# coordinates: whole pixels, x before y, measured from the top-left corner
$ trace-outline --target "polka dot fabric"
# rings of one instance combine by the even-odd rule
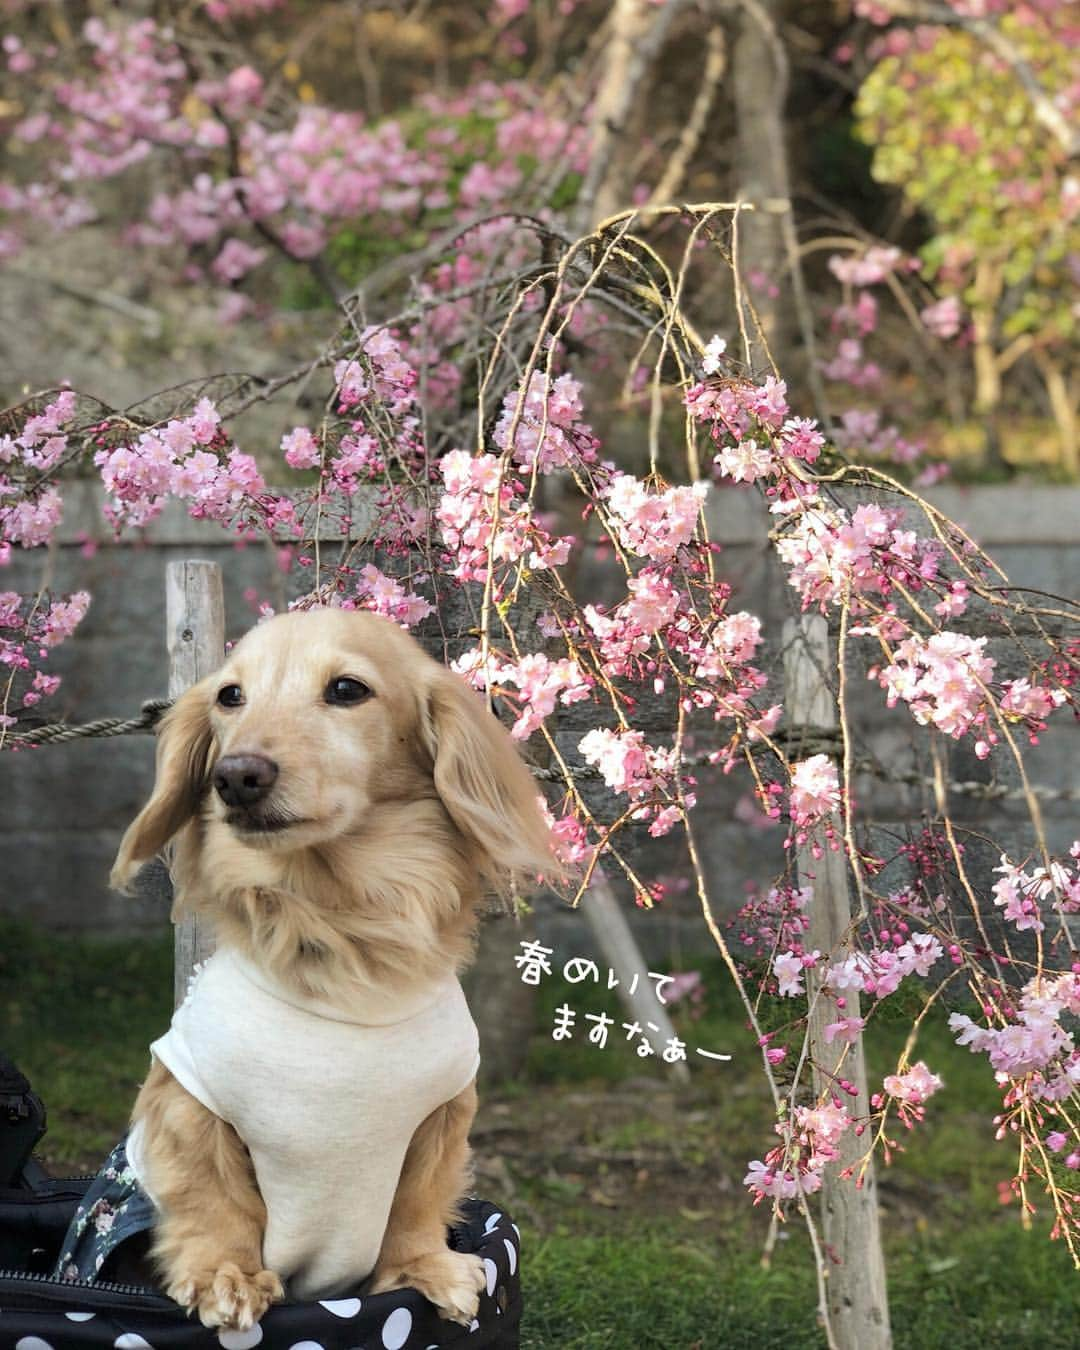
[[[518,1350],[521,1309],[518,1230],[507,1214],[490,1202],[470,1198],[464,1203],[465,1222],[450,1232],[450,1247],[478,1255],[483,1261],[486,1280],[476,1318],[469,1328],[439,1319],[434,1307],[415,1290],[275,1305],[257,1326],[246,1332],[210,1331],[189,1318],[169,1299],[149,1294],[119,1292],[115,1287],[61,1285],[51,1280],[19,1277],[0,1271],[0,1346],[14,1350],[226,1350],[404,1350],[442,1350],[445,1346],[466,1350]],[[10,1230],[16,1206],[0,1202],[0,1226]],[[40,1240],[41,1217],[29,1245]]]

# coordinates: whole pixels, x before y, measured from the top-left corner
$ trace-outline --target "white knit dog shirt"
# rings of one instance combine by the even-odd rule
[[[233,1126],[249,1150],[267,1215],[262,1262],[281,1277],[293,1298],[321,1297],[354,1289],[375,1267],[407,1147],[416,1129],[430,1113],[465,1089],[479,1066],[478,1033],[455,976],[402,999],[361,990],[345,1009],[291,993],[231,948],[221,949],[205,963],[173,1017],[169,1031],[151,1045],[151,1052],[199,1102]],[[136,1122],[128,1139],[128,1157],[143,1188],[154,1199],[153,1177],[147,1175],[142,1120]]]

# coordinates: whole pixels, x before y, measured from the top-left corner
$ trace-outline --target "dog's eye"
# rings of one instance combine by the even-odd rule
[[[239,685],[231,684],[221,688],[217,696],[217,705],[228,708],[234,708],[242,705],[244,701],[243,692]]]
[[[324,695],[325,701],[330,704],[345,705],[353,705],[358,704],[373,696],[373,691],[362,681],[349,677],[338,677],[330,682],[326,688]]]

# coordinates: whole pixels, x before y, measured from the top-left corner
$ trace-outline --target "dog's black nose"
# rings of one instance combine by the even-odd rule
[[[213,774],[213,785],[221,798],[228,806],[250,806],[266,797],[278,777],[278,765],[265,756],[256,754],[226,755],[218,761]]]

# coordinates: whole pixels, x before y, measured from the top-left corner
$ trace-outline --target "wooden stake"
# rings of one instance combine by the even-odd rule
[[[618,980],[617,994],[633,1020],[641,1024],[643,1037],[653,1046],[658,1058],[676,1033],[665,1007],[659,1000],[656,988],[648,979],[646,964],[624,913],[609,883],[605,880],[595,880],[582,897],[579,907],[605,960]],[[686,1062],[676,1060],[670,1067],[670,1076],[680,1083],[689,1083],[690,1075]],[[649,1023],[656,1027],[656,1031],[650,1031]]]
[[[872,1162],[866,1166],[859,1189],[854,1184],[869,1141],[848,1130],[840,1139],[840,1158],[825,1169],[821,1193],[823,1238],[827,1249],[826,1290],[832,1333],[838,1350],[888,1350],[892,1343],[880,1227],[876,1179]],[[827,849],[819,860],[805,846],[796,855],[800,882],[813,888],[806,948],[820,950],[827,960],[805,974],[811,1009],[809,1033],[815,1097],[835,1091],[835,1076],[843,1077],[856,1087],[855,1097],[837,1091],[848,1112],[864,1118],[870,1110],[862,1039],[850,1046],[842,1040],[825,1045],[823,1029],[839,1015],[829,996],[816,997],[827,964],[842,962],[852,951],[852,922],[847,863],[843,852]],[[834,732],[838,721],[835,701],[824,676],[832,667],[826,620],[820,616],[810,615],[784,623],[785,703],[791,729]],[[859,995],[847,991],[844,1017],[860,1016]],[[855,1165],[854,1178],[840,1179],[840,1171]]]
[[[166,640],[169,657],[169,696],[175,699],[195,683],[218,668],[224,660],[224,606],[221,570],[218,564],[206,561],[187,560],[166,564]],[[175,927],[174,1002],[177,1007],[183,1000],[196,963],[205,960],[213,951],[214,937],[206,922],[188,915]]]

